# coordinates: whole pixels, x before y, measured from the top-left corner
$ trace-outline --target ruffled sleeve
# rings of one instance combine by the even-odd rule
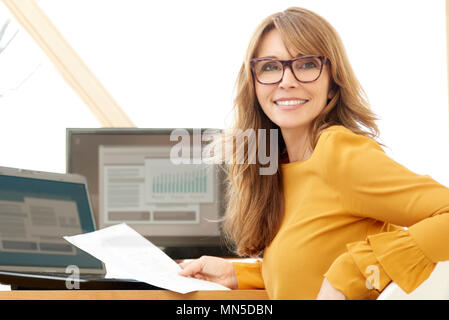
[[[265,287],[263,279],[261,270],[262,266],[262,261],[258,260],[255,262],[232,262],[235,272],[238,283],[238,289],[264,289]]]
[[[412,238],[407,230],[397,230],[399,231],[381,233],[367,237],[367,241],[354,242],[347,244],[347,252],[338,257],[330,267],[325,276],[334,287],[344,293],[347,299],[365,299],[369,300],[376,299],[380,293],[393,279],[405,292],[410,293],[429,277],[436,265],[425,255]]]
[[[427,279],[435,268],[436,264],[429,259],[419,247],[406,229],[393,232],[382,233],[375,235],[369,236],[368,241],[377,259],[391,279],[395,279],[395,281],[405,292],[409,293],[416,289],[419,285]]]
[[[347,251],[336,259],[324,275],[334,287],[341,291],[350,299],[374,299],[392,280],[406,292],[410,293],[429,277],[438,262],[449,260],[449,189],[437,182],[427,175],[420,175],[412,172],[388,157],[374,140],[353,133],[347,129],[329,132],[327,145],[329,176],[330,182],[340,193],[342,204],[347,212],[355,216],[382,221],[407,228],[367,236],[365,240],[347,244]]]

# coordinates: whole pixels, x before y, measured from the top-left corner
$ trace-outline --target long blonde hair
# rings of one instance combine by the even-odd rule
[[[341,40],[334,28],[323,17],[303,8],[292,7],[282,12],[271,15],[262,21],[252,36],[236,82],[236,96],[234,102],[234,122],[232,127],[226,130],[213,141],[213,145],[227,145],[232,147],[225,147],[231,154],[225,155],[225,159],[234,159],[236,153],[248,147],[248,142],[234,148],[234,139],[248,129],[252,129],[256,132],[260,129],[280,129],[263,112],[256,97],[253,77],[250,66],[250,60],[254,57],[263,36],[275,27],[279,32],[285,44],[294,48],[303,55],[322,55],[328,58],[331,77],[330,88],[335,93],[321,112],[313,121],[309,130],[309,148],[314,149],[322,131],[331,125],[342,125],[355,133],[377,139],[379,133],[375,121],[379,119],[370,109],[366,96],[351,67]],[[236,254],[243,256],[259,256],[271,242],[278,231],[284,212],[282,178],[279,169],[274,175],[259,175],[260,162],[255,164],[243,163],[226,163],[226,205],[223,226],[227,239],[233,241]],[[285,142],[279,134],[278,145],[280,151],[285,150]],[[268,134],[264,143],[269,146]],[[257,137],[258,144],[261,137]]]

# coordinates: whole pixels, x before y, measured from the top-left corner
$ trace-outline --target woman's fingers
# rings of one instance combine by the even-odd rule
[[[196,274],[201,272],[203,267],[203,263],[199,259],[196,260],[188,262],[183,262],[179,264],[182,269],[183,270],[180,270],[178,274],[184,276],[195,276]]]
[[[223,285],[232,289],[237,289],[238,286],[233,265],[229,262],[222,258],[207,256],[203,256],[198,259],[189,261],[184,261],[179,264],[182,269],[178,273],[179,275],[204,280],[215,282]]]

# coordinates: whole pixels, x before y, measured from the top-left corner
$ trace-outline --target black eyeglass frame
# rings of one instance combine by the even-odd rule
[[[284,60],[269,58],[254,58],[250,60],[250,64],[252,73],[257,82],[264,85],[272,85],[279,84],[283,79],[286,67],[289,67],[294,77],[298,82],[303,83],[308,83],[316,81],[320,76],[322,72],[324,66],[328,61],[327,57],[318,55],[311,55],[307,56],[302,56],[292,59],[288,60]],[[316,58],[320,59],[321,63],[320,71],[318,75],[314,80],[306,81],[302,81],[298,79],[292,67],[292,63],[298,60],[305,59],[309,58]],[[265,83],[260,81],[257,76],[255,70],[255,64],[260,61],[279,61],[282,65],[283,69],[282,71],[282,75],[279,81],[271,83]]]

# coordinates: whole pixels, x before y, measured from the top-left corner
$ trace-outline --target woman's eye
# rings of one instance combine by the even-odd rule
[[[304,63],[303,63],[299,66],[301,70],[302,69],[308,69],[317,68],[317,65],[313,62],[306,62]]]
[[[276,71],[280,70],[280,68],[278,64],[272,63],[267,63],[263,65],[262,70],[263,71]]]

